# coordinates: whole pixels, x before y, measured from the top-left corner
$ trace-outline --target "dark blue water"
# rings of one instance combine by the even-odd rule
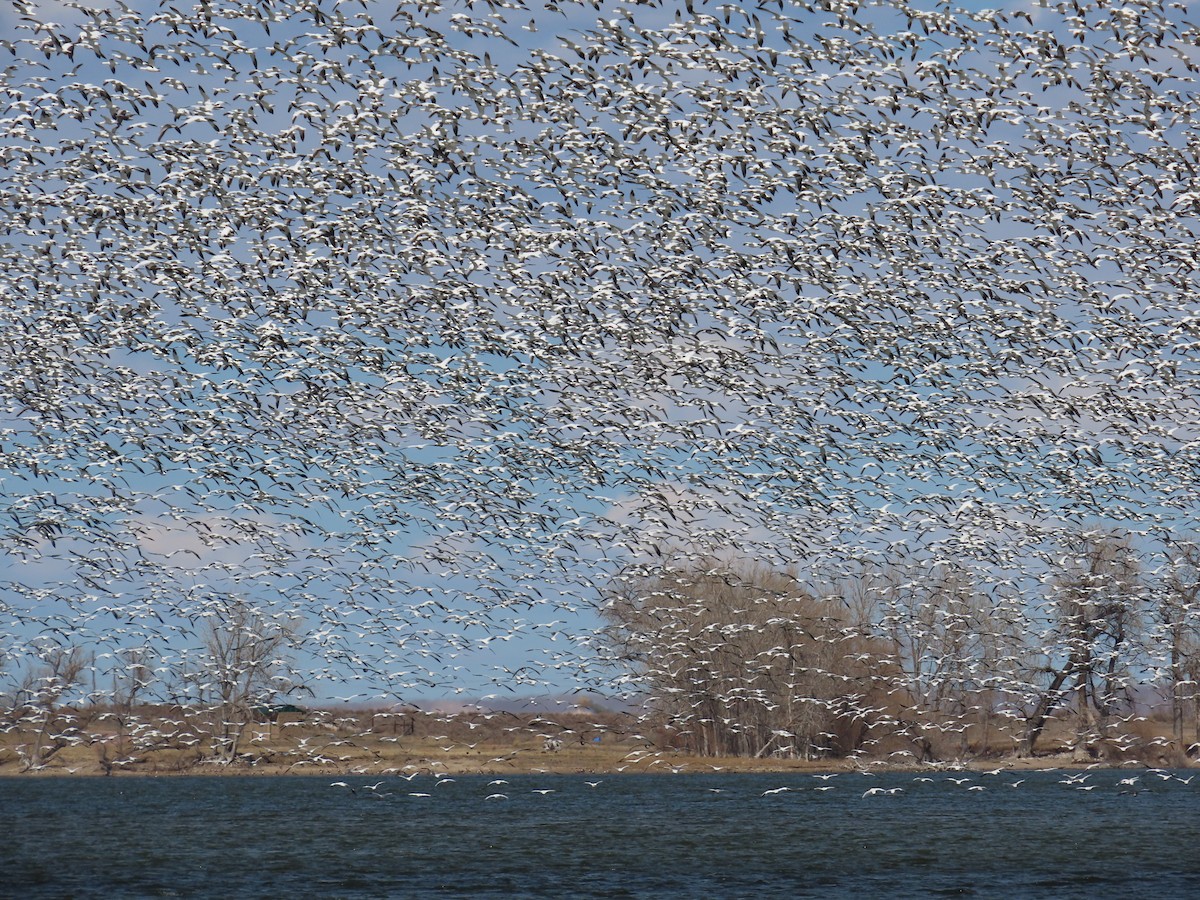
[[[1134,772],[1094,772],[1083,785],[1063,784],[1066,772],[978,775],[960,786],[941,773],[922,783],[912,774],[840,775],[826,781],[807,775],[508,776],[508,784],[490,785],[488,776],[462,776],[440,785],[426,775],[409,782],[391,777],[375,792],[364,789],[379,778],[281,777],[216,778],[0,779],[0,812],[5,831],[0,852],[0,896],[11,897],[592,897],[896,897],[935,896],[1095,898],[1113,896],[1177,898],[1200,897],[1200,778],[1188,784],[1142,772],[1137,794],[1121,794],[1117,781]],[[904,788],[901,793],[861,796],[869,787]],[[329,784],[340,779],[358,788],[356,793]],[[793,790],[762,795],[783,785]]]

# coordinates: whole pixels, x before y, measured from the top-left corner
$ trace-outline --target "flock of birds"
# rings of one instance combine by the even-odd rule
[[[1028,9],[970,11],[895,0],[775,2],[504,0],[11,0],[0,22],[0,554],[0,661],[11,708],[32,710],[136,687],[142,700],[223,703],[231,690],[365,701],[584,689],[634,698],[683,691],[697,662],[693,605],[655,607],[661,626],[630,666],[603,618],[609,597],[665,573],[715,571],[737,560],[804,574],[805,589],[851,609],[847,585],[878,594],[874,617],[841,619],[845,640],[905,634],[874,674],[910,700],[958,684],[958,722],[986,696],[1035,708],[1062,660],[1126,693],[1138,684],[1194,685],[1199,609],[1192,571],[1171,553],[1194,527],[1200,457],[1198,31],[1183,3],[1074,0]],[[1124,591],[1122,628],[1063,630],[1062,572],[1080,570]],[[1079,532],[1112,537],[1136,557],[1143,581],[1086,568]],[[737,604],[706,621],[702,657],[714,657],[757,621]],[[928,585],[950,572],[988,598],[982,615],[941,607]],[[728,709],[782,702],[755,691],[753,673],[773,645],[734,662],[747,677],[720,689]],[[871,701],[853,685],[809,702],[868,717]],[[212,659],[233,622],[262,654]],[[709,714],[675,701],[680,727]]]
[[[408,790],[402,792],[388,788],[402,787],[398,782],[390,784],[385,780],[371,784],[353,785],[344,781],[337,781],[330,783],[331,787],[342,788],[357,796],[360,791],[366,792],[360,796],[381,799],[402,794],[409,797],[420,798],[430,798],[435,796],[436,790],[444,785],[455,783],[456,779],[445,776],[432,775],[434,782],[429,791]],[[488,801],[505,800],[510,799],[510,795],[499,790],[511,784],[508,779],[492,779],[486,783],[486,788],[490,790],[483,799]],[[528,794],[543,797],[559,792],[554,788],[531,788],[523,792]],[[410,788],[413,779],[422,773],[414,772],[399,777],[399,781],[406,782]],[[594,790],[602,784],[603,780],[594,781],[582,780],[582,785]]]
[[[906,793],[927,794],[957,789],[968,792],[982,792],[990,790],[1016,789],[1029,782],[1029,777],[1013,778],[1019,771],[994,769],[958,776],[943,773],[935,777],[915,774],[907,785],[871,786],[858,795],[858,780],[853,773],[830,772],[810,774],[793,783],[757,792],[749,788],[740,792],[728,787],[707,787],[698,783],[696,790],[712,794],[728,794],[764,798],[809,792],[822,794],[837,791],[862,799],[897,797]],[[1183,776],[1177,771],[1151,768],[1137,775],[1093,781],[1096,772],[1043,770],[1035,776],[1042,790],[1054,790],[1059,784],[1077,792],[1090,793],[1098,789],[1104,794],[1127,797],[1180,789],[1174,785],[1189,786],[1196,775]],[[530,788],[521,778],[516,785],[508,779],[493,779],[483,783],[483,776],[467,777],[465,788],[476,794],[483,792],[485,801],[506,800],[523,796],[547,797],[557,793],[577,796],[579,788],[596,789],[605,782],[570,777],[559,779],[557,788]],[[413,772],[394,781],[383,780],[370,784],[354,784],[344,781],[333,781],[329,786],[345,790],[355,796],[380,800],[394,797],[433,798],[444,785],[456,783],[455,779],[434,774],[426,776],[434,782],[424,790],[414,790],[413,779],[422,773]],[[865,770],[856,774],[871,776],[876,774]],[[841,775],[842,782],[831,782]],[[814,785],[809,778],[821,782]]]

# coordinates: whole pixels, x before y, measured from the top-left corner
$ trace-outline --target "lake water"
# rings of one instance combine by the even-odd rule
[[[490,784],[492,776],[461,776],[441,785],[428,775],[410,781],[360,777],[0,778],[0,815],[6,832],[0,850],[0,896],[9,897],[557,897],[911,897],[915,896],[1200,898],[1200,776],[1189,784],[1142,771],[1134,794],[1116,783],[1136,772],[1098,771],[1079,784],[1063,784],[1070,772],[943,773],[866,776],[848,773],[824,780],[806,774],[734,775],[507,776],[508,784]],[[862,797],[870,787],[904,789]],[[345,780],[357,791],[330,785]]]

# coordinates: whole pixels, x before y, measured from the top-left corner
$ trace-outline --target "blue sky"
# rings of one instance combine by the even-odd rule
[[[6,361],[26,360],[3,385],[4,518],[11,647],[58,623],[107,646],[162,639],[174,659],[221,597],[239,596],[303,620],[319,693],[485,691],[525,668],[529,690],[602,686],[610,671],[594,662],[597,597],[621,568],[672,556],[741,555],[782,565],[839,555],[875,559],[900,540],[926,554],[969,556],[981,569],[1045,549],[1064,522],[1192,529],[1196,413],[1191,345],[1193,201],[1173,164],[1189,161],[1190,80],[1169,52],[1121,61],[1121,34],[1075,38],[1057,12],[1028,8],[1025,48],[1061,36],[1080,70],[1110,72],[1111,102],[1096,86],[1065,83],[1053,53],[1005,85],[996,61],[1011,51],[981,41],[965,49],[889,6],[859,11],[859,58],[879,67],[842,72],[829,60],[805,66],[805,46],[848,39],[835,14],[789,10],[788,23],[751,9],[688,5],[561,4],[564,13],[445,6],[432,14],[407,6],[322,2],[323,19],[297,13],[269,26],[215,12],[208,35],[172,29],[170,16],[97,45],[71,9],[40,4],[59,32],[17,31],[21,52],[4,61],[15,94],[4,114],[30,128],[5,139],[16,169],[2,182],[7,200],[45,206],[5,235]],[[1098,170],[1096,121],[1109,101],[1116,122]],[[980,103],[986,127],[948,114]],[[162,46],[154,65],[139,60],[138,40]],[[729,52],[703,42],[724,33]]]

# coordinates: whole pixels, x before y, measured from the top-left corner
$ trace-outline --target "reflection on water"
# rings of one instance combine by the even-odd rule
[[[0,803],[9,832],[0,853],[0,895],[13,897],[544,896],[674,897],[737,896],[862,897],[931,895],[994,897],[1200,897],[1200,778],[1190,784],[1144,771],[1133,784],[1118,784],[1137,773],[1097,770],[1081,781],[1064,772],[841,775],[826,780],[799,773],[768,775],[509,776],[501,785],[491,776],[460,776],[440,784],[427,775],[412,779],[365,777],[0,779]]]

